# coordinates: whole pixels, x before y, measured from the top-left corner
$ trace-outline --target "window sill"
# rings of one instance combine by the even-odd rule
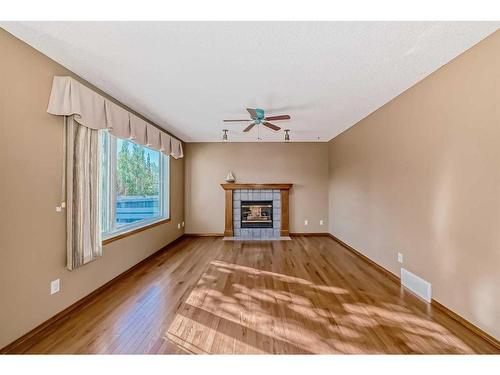
[[[102,245],[105,245],[118,240],[135,234],[151,228],[168,222],[170,221],[170,218],[166,219],[162,219],[158,221],[154,222],[151,223],[141,227],[131,229],[127,231],[114,235],[111,237],[107,238],[102,241]]]

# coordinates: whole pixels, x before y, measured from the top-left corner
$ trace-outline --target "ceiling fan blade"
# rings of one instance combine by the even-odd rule
[[[243,132],[247,132],[249,131],[256,125],[254,121],[253,123],[246,127],[243,131]]]
[[[263,124],[263,125],[275,131],[277,131],[281,129],[280,127],[265,121],[261,123]]]
[[[256,110],[251,108],[246,108],[246,109],[249,113],[252,119],[254,120],[258,118],[258,116]]]
[[[226,119],[222,121],[225,122],[248,122],[253,120],[250,119],[234,120],[230,119]]]
[[[273,116],[265,117],[265,120],[273,121],[280,120],[288,120],[292,118],[288,115],[276,115],[278,116]]]

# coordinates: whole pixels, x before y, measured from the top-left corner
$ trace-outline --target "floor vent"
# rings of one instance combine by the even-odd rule
[[[401,267],[401,284],[408,289],[426,301],[430,303],[432,296],[432,287],[430,283],[421,278],[407,270]]]

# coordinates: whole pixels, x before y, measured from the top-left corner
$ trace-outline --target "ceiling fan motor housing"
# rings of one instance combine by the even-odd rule
[[[264,110],[262,109],[257,109],[259,108],[255,109],[256,115],[257,113],[257,117],[258,118],[254,119],[257,124],[260,124],[263,119],[264,121],[265,115]]]

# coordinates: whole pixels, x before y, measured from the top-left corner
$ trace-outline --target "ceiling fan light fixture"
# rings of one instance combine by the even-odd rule
[[[223,122],[251,122],[244,128],[243,133],[247,133],[255,127],[258,131],[257,139],[260,141],[261,140],[260,133],[261,125],[264,127],[276,132],[280,131],[282,128],[268,121],[290,120],[292,116],[288,115],[282,115],[266,116],[265,111],[259,108],[246,108],[246,109],[250,116],[250,119],[246,120],[234,119],[223,119]],[[223,130],[224,132],[223,137],[223,141],[227,141],[227,130]],[[289,136],[287,133],[285,136],[285,141],[290,141]]]
[[[289,129],[285,129],[284,131],[285,133],[284,138],[285,142],[289,142],[290,141],[290,137],[289,133],[290,131]]]
[[[228,140],[227,129],[223,129],[223,133],[222,140],[223,142],[227,142]]]

